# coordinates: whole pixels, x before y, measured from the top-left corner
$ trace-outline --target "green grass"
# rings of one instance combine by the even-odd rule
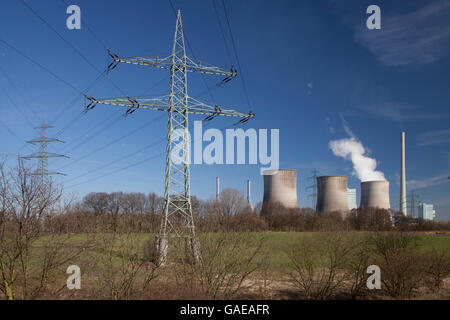
[[[321,232],[262,232],[260,233],[246,233],[242,240],[248,242],[249,250],[258,244],[260,240],[264,240],[264,252],[269,252],[270,260],[271,261],[269,267],[271,271],[277,272],[281,272],[286,269],[289,264],[289,259],[286,252],[293,245],[300,242],[305,239],[309,238],[320,241],[320,238],[326,237],[331,233]],[[415,239],[418,250],[428,251],[434,249],[441,251],[450,249],[450,236],[440,235],[412,235]],[[155,234],[134,234],[133,238],[138,239],[141,246],[146,241],[153,241]],[[88,235],[78,234],[72,236],[71,241],[77,243],[81,243],[88,238]],[[345,237],[351,238],[354,237],[364,237],[369,233],[363,232],[350,232],[345,234]],[[221,234],[199,234],[200,237],[208,236],[208,241],[213,241],[218,238]],[[177,241],[181,239],[169,239],[169,259],[171,255],[170,248],[171,248],[170,243],[175,244],[175,240],[178,243],[177,248],[183,248],[183,244]],[[35,243],[37,248],[44,240],[44,238]],[[118,235],[116,239],[123,239],[126,235]],[[97,248],[96,252],[90,252],[97,256],[100,253]],[[99,234],[95,236],[100,239],[103,235]],[[228,235],[233,238],[233,232]]]

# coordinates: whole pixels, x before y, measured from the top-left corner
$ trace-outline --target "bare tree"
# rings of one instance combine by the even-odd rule
[[[86,195],[83,199],[83,205],[88,209],[93,211],[96,215],[100,215],[105,213],[108,207],[108,195],[107,193],[99,192],[94,192]]]
[[[53,214],[58,207],[57,205],[62,196],[62,191],[50,181],[46,181],[43,185],[39,177],[30,174],[30,170],[20,162],[17,169],[11,170],[7,175],[3,164],[0,165],[0,183],[1,193],[0,197],[2,205],[0,221],[0,291],[4,293],[7,299],[21,298],[26,299],[35,299],[45,290],[47,286],[55,277],[55,272],[63,265],[83,251],[82,245],[76,249],[72,247],[66,252],[68,237],[62,238],[57,234],[52,234],[50,230],[44,230],[44,223],[47,217]]]
[[[230,188],[225,188],[220,194],[220,200],[218,203],[219,213],[223,216],[234,216],[239,213],[243,211],[247,206],[247,204],[243,193],[238,190]]]

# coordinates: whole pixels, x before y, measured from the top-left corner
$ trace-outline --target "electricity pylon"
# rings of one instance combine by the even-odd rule
[[[26,141],[28,143],[35,145],[40,144],[40,148],[39,152],[34,153],[30,155],[20,157],[23,159],[38,159],[38,169],[34,172],[28,174],[33,175],[37,175],[41,177],[41,184],[40,182],[41,191],[43,192],[48,176],[58,174],[63,175],[62,173],[56,172],[52,172],[48,171],[48,158],[64,157],[68,158],[67,156],[53,153],[47,153],[47,144],[51,142],[59,142],[63,143],[65,142],[58,139],[50,138],[46,137],[46,129],[53,128],[53,126],[46,125],[44,120],[41,126],[35,127],[34,129],[41,129],[41,137],[37,139]]]
[[[412,218],[419,218],[417,217],[416,216],[416,207],[419,206],[420,202],[419,198],[421,197],[416,193],[416,190],[412,190],[407,198],[409,198],[409,205],[408,205],[410,208],[410,214]]]
[[[312,189],[312,193],[307,196],[312,198],[312,207],[316,212],[317,208],[317,184],[318,170],[314,169],[313,171],[313,175],[310,177],[308,177],[308,180],[313,180],[313,184],[310,186],[309,186],[306,188],[307,190]]]
[[[167,254],[168,236],[184,237],[193,242],[189,244],[194,253],[194,258],[198,258],[198,245],[195,241],[195,230],[192,212],[190,190],[190,145],[188,129],[188,114],[195,114],[206,115],[206,122],[217,116],[224,116],[241,118],[239,122],[243,123],[254,117],[253,112],[245,113],[239,112],[232,109],[224,109],[217,105],[212,105],[189,96],[187,90],[187,73],[192,72],[224,76],[223,83],[227,82],[237,75],[237,71],[232,66],[229,72],[218,67],[209,65],[186,56],[181,16],[180,10],[178,10],[172,52],[169,56],[138,57],[122,58],[112,52],[108,52],[114,61],[108,67],[108,71],[114,69],[119,62],[144,66],[148,66],[170,70],[170,87],[168,95],[153,96],[149,98],[143,97],[128,97],[105,99],[98,99],[86,96],[90,103],[85,109],[91,110],[97,104],[102,104],[126,107],[126,115],[133,113],[138,109],[143,109],[163,111],[168,112],[168,124],[165,169],[164,214],[161,224],[160,234],[156,239],[156,247],[158,254],[158,263],[161,265],[165,264]],[[178,157],[181,151],[183,157]]]

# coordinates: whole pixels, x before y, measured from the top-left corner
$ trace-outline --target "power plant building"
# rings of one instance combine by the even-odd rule
[[[321,176],[317,178],[317,211],[324,213],[325,212],[334,212],[349,213],[349,204],[347,188],[348,178],[347,176]]]
[[[348,200],[348,204],[349,210],[355,209],[357,208],[356,195],[356,189],[347,189]]]
[[[436,215],[433,205],[434,204],[430,204],[422,203],[421,205],[420,203],[419,209],[418,218],[425,220],[434,220],[434,219]]]
[[[264,185],[263,208],[270,204],[278,203],[282,205],[287,208],[298,208],[297,187],[297,170],[285,169],[281,169],[277,170],[266,170],[263,172],[264,178]]]
[[[361,182],[361,191],[360,208],[373,208],[390,209],[389,186],[389,181],[379,180],[381,181],[369,181]]]

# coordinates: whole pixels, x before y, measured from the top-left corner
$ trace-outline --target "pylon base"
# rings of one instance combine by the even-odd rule
[[[154,244],[155,248],[155,263],[159,266],[163,266],[165,265],[167,260],[168,246],[168,237],[166,236],[157,236],[156,235]]]

